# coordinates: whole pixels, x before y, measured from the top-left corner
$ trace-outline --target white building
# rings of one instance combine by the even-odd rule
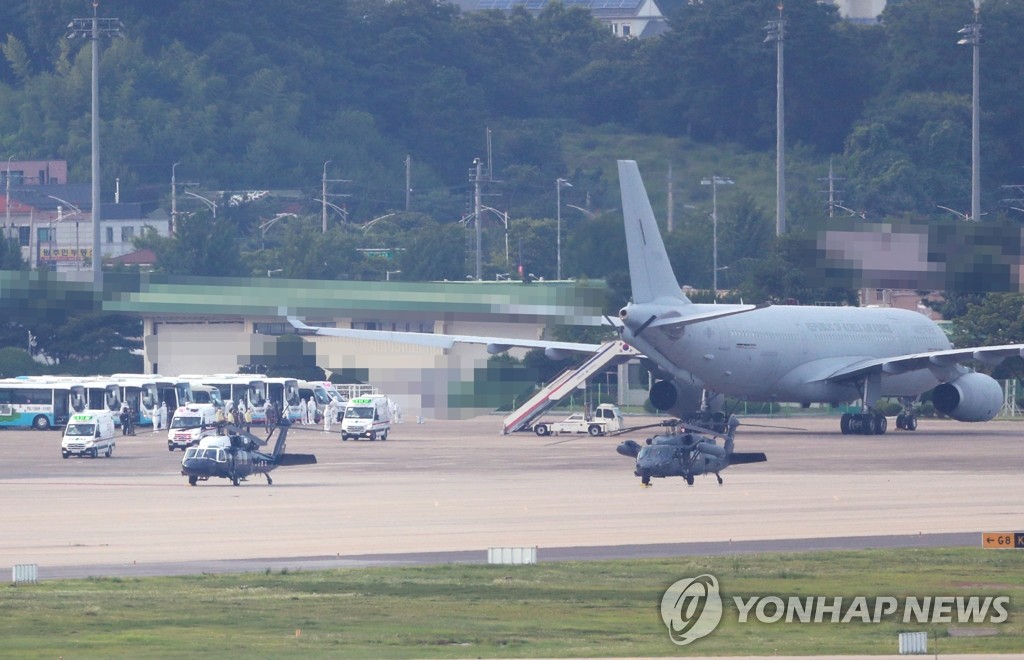
[[[4,237],[18,241],[24,258],[32,269],[71,271],[91,269],[93,234],[90,187],[85,184],[29,184],[14,176],[12,170],[9,200],[6,185],[0,188],[0,223]],[[133,240],[151,227],[161,236],[167,236],[169,231],[167,214],[162,209],[146,214],[139,203],[104,203],[101,208],[100,245],[102,259],[115,258],[136,250]],[[46,174],[51,182],[56,179],[52,172]]]
[[[610,29],[615,35],[623,38],[648,37],[663,33],[668,29],[666,18],[655,0],[561,0],[566,7],[582,7],[590,10],[597,20]],[[536,16],[549,4],[549,0],[454,0],[454,4],[460,6],[463,11],[472,11],[495,10],[509,11],[517,7],[522,7]]]

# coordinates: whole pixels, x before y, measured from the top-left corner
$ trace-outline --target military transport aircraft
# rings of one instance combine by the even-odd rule
[[[734,438],[739,422],[735,416],[729,416],[723,445],[718,445],[715,440],[715,434],[705,429],[686,427],[680,432],[654,436],[644,446],[630,439],[619,444],[616,449],[619,454],[637,459],[634,474],[641,478],[642,486],[649,486],[651,477],[659,478],[675,476],[683,477],[689,485],[693,485],[695,476],[714,473],[720,486],[723,482],[720,472],[732,465],[764,462],[768,459],[764,453],[742,453],[734,451]]]
[[[311,464],[318,462],[314,454],[284,454],[288,426],[287,420],[281,420],[278,426],[274,427],[265,440],[231,424],[225,425],[226,435],[213,435],[202,438],[197,447],[188,447],[182,460],[181,474],[188,477],[188,483],[193,486],[214,477],[229,479],[235,487],[247,477],[253,474],[264,474],[268,485],[273,485],[269,472],[278,467]],[[257,449],[267,443],[276,431],[278,436],[272,452],[266,453]]]
[[[672,268],[635,160],[618,161],[618,166],[633,300],[621,309],[615,323],[621,338],[644,354],[656,367],[658,378],[649,395],[655,408],[685,419],[698,407],[712,405],[724,395],[750,401],[840,404],[860,400],[861,413],[842,415],[839,428],[845,433],[880,434],[885,432],[888,420],[874,409],[881,397],[897,397],[904,406],[896,426],[913,431],[918,423],[912,406],[919,395],[935,387],[933,402],[938,411],[960,421],[975,422],[991,420],[1002,407],[1003,397],[999,384],[989,376],[969,370],[959,363],[970,359],[993,365],[1008,357],[1024,355],[1024,344],[953,349],[945,333],[929,318],[908,309],[726,304],[694,304],[683,294]],[[558,359],[570,352],[596,352],[598,345],[550,341],[310,327],[291,317],[296,328],[322,335],[380,339],[447,348],[458,342],[486,344],[492,354],[513,347],[543,348],[549,357]]]

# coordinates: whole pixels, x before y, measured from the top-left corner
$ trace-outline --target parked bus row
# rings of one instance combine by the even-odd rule
[[[187,374],[174,377],[140,374],[115,374],[84,378],[57,376],[26,376],[0,380],[0,428],[33,428],[42,430],[66,426],[71,415],[91,411],[111,411],[117,419],[125,403],[130,407],[135,425],[154,426],[160,410],[165,410],[167,416],[160,425],[167,428],[176,410],[191,404],[206,404],[218,407],[233,408],[241,404],[253,409],[253,423],[264,424],[267,402],[291,421],[300,420],[300,400],[315,403],[317,420],[333,399],[341,408],[348,399],[330,381],[301,381],[291,378],[238,374]]]

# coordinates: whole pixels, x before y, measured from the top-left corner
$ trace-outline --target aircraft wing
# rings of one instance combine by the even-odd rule
[[[933,367],[942,368],[949,367],[964,361],[975,360],[988,364],[996,364],[1009,357],[1024,356],[1024,344],[1005,345],[942,350],[882,358],[877,358],[862,360],[846,366],[830,374],[826,379],[830,381],[846,381],[873,373],[892,375]]]
[[[489,353],[494,354],[503,352],[514,347],[544,349],[552,357],[559,356],[566,352],[579,353],[595,353],[602,345],[581,343],[513,338],[484,337],[476,336],[350,329],[316,327],[307,325],[294,317],[288,317],[288,321],[298,330],[324,336],[331,336],[388,341],[413,345],[428,346],[448,349],[457,343],[481,344],[486,345]]]

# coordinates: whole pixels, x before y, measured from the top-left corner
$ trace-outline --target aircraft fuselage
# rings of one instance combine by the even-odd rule
[[[830,376],[853,362],[951,348],[945,333],[926,316],[903,309],[880,308],[773,306],[684,326],[656,325],[642,330],[638,337],[634,334],[644,319],[655,313],[661,322],[710,311],[727,311],[731,305],[686,304],[668,310],[662,305],[653,305],[649,315],[643,304],[628,306],[623,337],[658,363],[671,362],[668,372],[679,371],[692,375],[695,383],[717,392],[749,400],[835,403],[855,400],[861,395],[854,383],[827,382]],[[882,381],[881,396],[915,396],[958,374],[962,368],[953,366],[888,375]]]

